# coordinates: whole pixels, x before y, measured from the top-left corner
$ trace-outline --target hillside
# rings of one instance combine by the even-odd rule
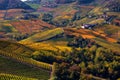
[[[119,4],[120,6],[120,0],[28,0],[24,1],[18,0],[0,0],[0,80],[119,80],[120,78],[120,38],[120,9]]]
[[[2,64],[0,65],[1,69],[0,68],[0,73],[11,74],[23,77],[23,78],[26,77],[30,78],[32,77],[38,79],[43,79],[47,80],[49,77],[49,72],[51,71],[51,67],[52,65],[42,62],[39,62],[33,59],[31,59],[31,57],[33,53],[35,50],[32,49],[23,45],[17,43],[5,41],[0,41],[0,61]],[[20,66],[18,67],[16,69],[16,66]],[[43,77],[41,76],[45,76],[46,74],[46,77]],[[39,74],[39,75],[36,74],[40,73]],[[32,72],[29,72],[30,71]]]
[[[15,1],[11,0],[1,0],[0,3],[1,7],[0,5],[0,10],[13,9],[17,8],[22,9],[33,9],[31,7],[27,5],[23,2],[19,0],[13,0]]]
[[[41,20],[36,20],[32,19],[34,20],[20,20],[16,21],[12,21],[9,23],[21,33],[26,34],[24,33],[30,34],[44,30],[49,29],[55,28],[54,27],[54,26],[47,23]]]
[[[21,42],[25,43],[23,42],[39,42],[51,39],[51,38],[55,38],[60,35],[64,33],[64,30],[60,28],[55,28],[57,29],[48,30],[41,32],[38,33],[26,39],[21,41]]]
[[[8,41],[0,41],[0,50],[7,52],[13,53],[13,55],[16,54],[17,55],[21,55],[29,57],[34,51],[34,50],[30,48],[23,45],[12,42]]]
[[[21,63],[19,63],[10,59],[6,59],[6,58],[0,56],[0,64],[1,62],[0,67],[1,67],[0,70],[0,79],[2,80],[7,79],[7,80],[11,79],[18,80],[18,79],[23,80],[44,80],[42,79],[47,80],[49,79],[49,72],[45,71],[41,69],[37,69],[32,67],[27,66]]]
[[[106,34],[102,34],[96,31],[89,30],[85,29],[80,29],[68,28],[70,29],[65,29],[66,36],[67,35],[76,36],[77,37],[82,36],[84,38],[94,39],[94,38],[98,37],[108,41],[109,42],[116,42],[116,40],[107,36]]]

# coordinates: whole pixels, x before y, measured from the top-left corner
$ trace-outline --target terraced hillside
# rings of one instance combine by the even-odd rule
[[[54,28],[54,26],[47,23],[41,20],[21,20],[17,21],[12,21],[10,22],[12,26],[16,28],[19,32],[25,34],[25,33],[29,34],[33,34],[31,33],[42,31],[40,30],[50,29]]]
[[[67,35],[72,35],[78,37],[79,36],[83,36],[81,37],[92,39],[97,37],[101,38],[110,42],[116,42],[116,40],[107,36],[105,35],[107,34],[102,34],[96,31],[94,31],[86,29],[79,29],[71,28],[67,28],[69,29],[65,29],[66,36]]]
[[[97,32],[105,34],[110,37],[116,39],[116,40],[120,38],[120,34],[119,36],[120,32],[120,27],[115,25],[104,25],[106,26],[97,27],[96,26],[95,31],[97,31]]]
[[[39,62],[30,58],[30,57],[34,51],[34,50],[24,46],[25,45],[23,45],[16,43],[5,41],[0,41],[0,62],[3,64],[0,64],[0,73],[11,74],[21,76],[30,78],[28,77],[30,77],[38,79],[41,79],[39,80],[43,79],[47,80],[49,78],[49,74],[52,68],[52,65],[42,62]],[[46,76],[47,77],[42,77],[42,76]],[[29,71],[26,71],[27,70]],[[32,72],[29,72],[30,71]],[[38,74],[40,75],[37,75]]]
[[[120,9],[119,5],[120,0],[27,0],[26,2],[22,2],[19,0],[0,0],[0,15],[0,80],[58,80],[117,80],[119,78],[120,70],[120,30],[120,18],[119,9]]]
[[[61,28],[54,28],[56,29],[48,30],[44,31],[36,34],[26,39],[21,41],[21,43],[28,42],[39,42],[51,39],[52,38],[54,38],[58,36],[59,35],[63,34],[64,32],[65,31]]]
[[[4,17],[8,18],[8,19],[21,17],[23,15],[23,11],[26,11],[23,9],[11,9],[7,10],[7,12],[6,14],[6,10],[0,10],[0,18],[3,19],[4,19]]]
[[[21,63],[19,63],[10,59],[8,59],[4,57],[0,56],[0,64],[1,62],[0,67],[1,67],[0,70],[0,79],[3,80],[7,80],[11,79],[18,80],[18,79],[23,80],[48,80],[50,75],[49,72],[46,71],[41,69],[35,68],[25,65]]]
[[[12,53],[14,56],[14,54],[19,55],[29,56],[28,57],[35,51],[33,49],[26,47],[23,45],[11,42],[5,41],[0,41],[0,50],[10,53]]]
[[[30,37],[29,37],[26,39],[19,41],[20,44],[26,45],[36,50],[47,50],[49,52],[50,51],[54,51],[52,52],[56,51],[55,52],[61,51],[60,52],[64,51],[62,52],[67,51],[69,51],[70,53],[71,49],[70,47],[67,47],[67,40],[69,40],[65,38],[66,39],[62,39],[64,38],[64,31],[62,28],[56,28],[54,29],[48,30],[41,32],[38,33]]]

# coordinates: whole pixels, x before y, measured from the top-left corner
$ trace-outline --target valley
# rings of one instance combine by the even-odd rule
[[[0,80],[119,80],[120,78],[120,38],[120,0],[28,0],[24,1],[16,0],[0,0]]]

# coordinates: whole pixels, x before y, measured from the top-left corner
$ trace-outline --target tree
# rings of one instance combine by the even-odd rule
[[[80,17],[80,12],[76,12],[73,17],[72,20],[72,21],[79,20],[80,20],[81,16]]]
[[[42,20],[46,22],[48,22],[52,21],[53,17],[52,13],[44,13],[42,17]]]
[[[74,40],[73,41],[69,41],[68,44],[68,46],[74,47],[78,47],[76,48],[81,47],[79,48],[89,47],[93,45],[95,43],[93,41],[89,39],[85,39],[80,36],[81,37],[74,38]]]
[[[80,4],[85,4],[90,3],[95,0],[78,0],[79,5]]]

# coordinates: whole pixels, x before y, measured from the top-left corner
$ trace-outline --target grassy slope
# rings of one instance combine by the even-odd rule
[[[0,69],[0,73],[2,73],[15,74],[15,75],[17,74],[19,76],[31,77],[35,78],[34,77],[39,79],[40,80],[40,79],[44,80],[43,79],[47,80],[49,78],[49,74],[51,69],[51,65],[48,64],[43,62],[39,62],[34,60],[30,58],[29,58],[34,51],[34,50],[30,48],[20,44],[6,41],[0,41],[0,56],[4,56],[6,58],[0,57],[0,64],[1,62],[0,67],[1,67]],[[4,59],[7,58],[9,59]]]
[[[50,51],[48,50],[58,52],[58,51],[62,52],[60,51],[65,52],[63,51],[71,52],[71,48],[66,46],[67,45],[61,45],[55,44],[52,42],[41,42],[37,43],[33,43],[29,44],[26,45],[36,50],[45,50]],[[62,43],[60,44],[64,44],[64,42],[60,42],[59,44]],[[66,44],[66,43],[65,42],[65,44]]]
[[[28,5],[34,9],[38,9],[40,6],[40,4],[38,4],[26,3]]]
[[[13,32],[17,32],[17,31],[12,25],[7,22],[0,22],[0,31],[7,32],[5,33]]]
[[[41,80],[48,80],[49,76],[49,72],[47,72],[41,69],[37,69],[24,65],[20,63],[15,62],[9,59],[9,60],[0,56],[0,73],[5,73],[14,75],[19,76],[27,77],[31,78],[35,78]]]
[[[0,50],[2,50],[6,52],[15,54],[20,55],[21,55],[25,56],[30,57],[31,55],[34,51],[34,50],[30,48],[20,44],[12,42],[6,41],[0,41]]]
[[[51,38],[55,37],[57,35],[64,33],[64,30],[60,28],[56,28],[56,29],[49,30],[42,32],[36,34],[27,39],[20,41],[19,43],[26,45],[36,50],[46,50],[59,51],[57,50],[63,51],[67,51],[65,50],[71,51],[71,48],[66,46],[67,43],[64,41],[59,40],[61,41],[54,41],[54,40],[59,38],[51,39]],[[37,41],[43,41],[41,42],[35,42]]]
[[[46,40],[47,40],[56,36],[63,33],[64,31],[64,30],[60,28],[56,28],[56,29],[49,30],[38,33],[26,39],[21,41],[21,43],[28,42],[40,42]]]
[[[115,43],[112,43],[100,38],[96,38],[94,39],[96,43],[104,47],[112,50],[113,51],[118,52],[119,56],[120,54],[119,55],[120,52],[120,45]]]
[[[116,39],[120,38],[120,34],[119,36],[120,32],[120,27],[119,26],[111,25],[103,25],[105,26],[96,27],[94,30],[100,33],[103,33],[108,35],[108,36],[113,38]]]

